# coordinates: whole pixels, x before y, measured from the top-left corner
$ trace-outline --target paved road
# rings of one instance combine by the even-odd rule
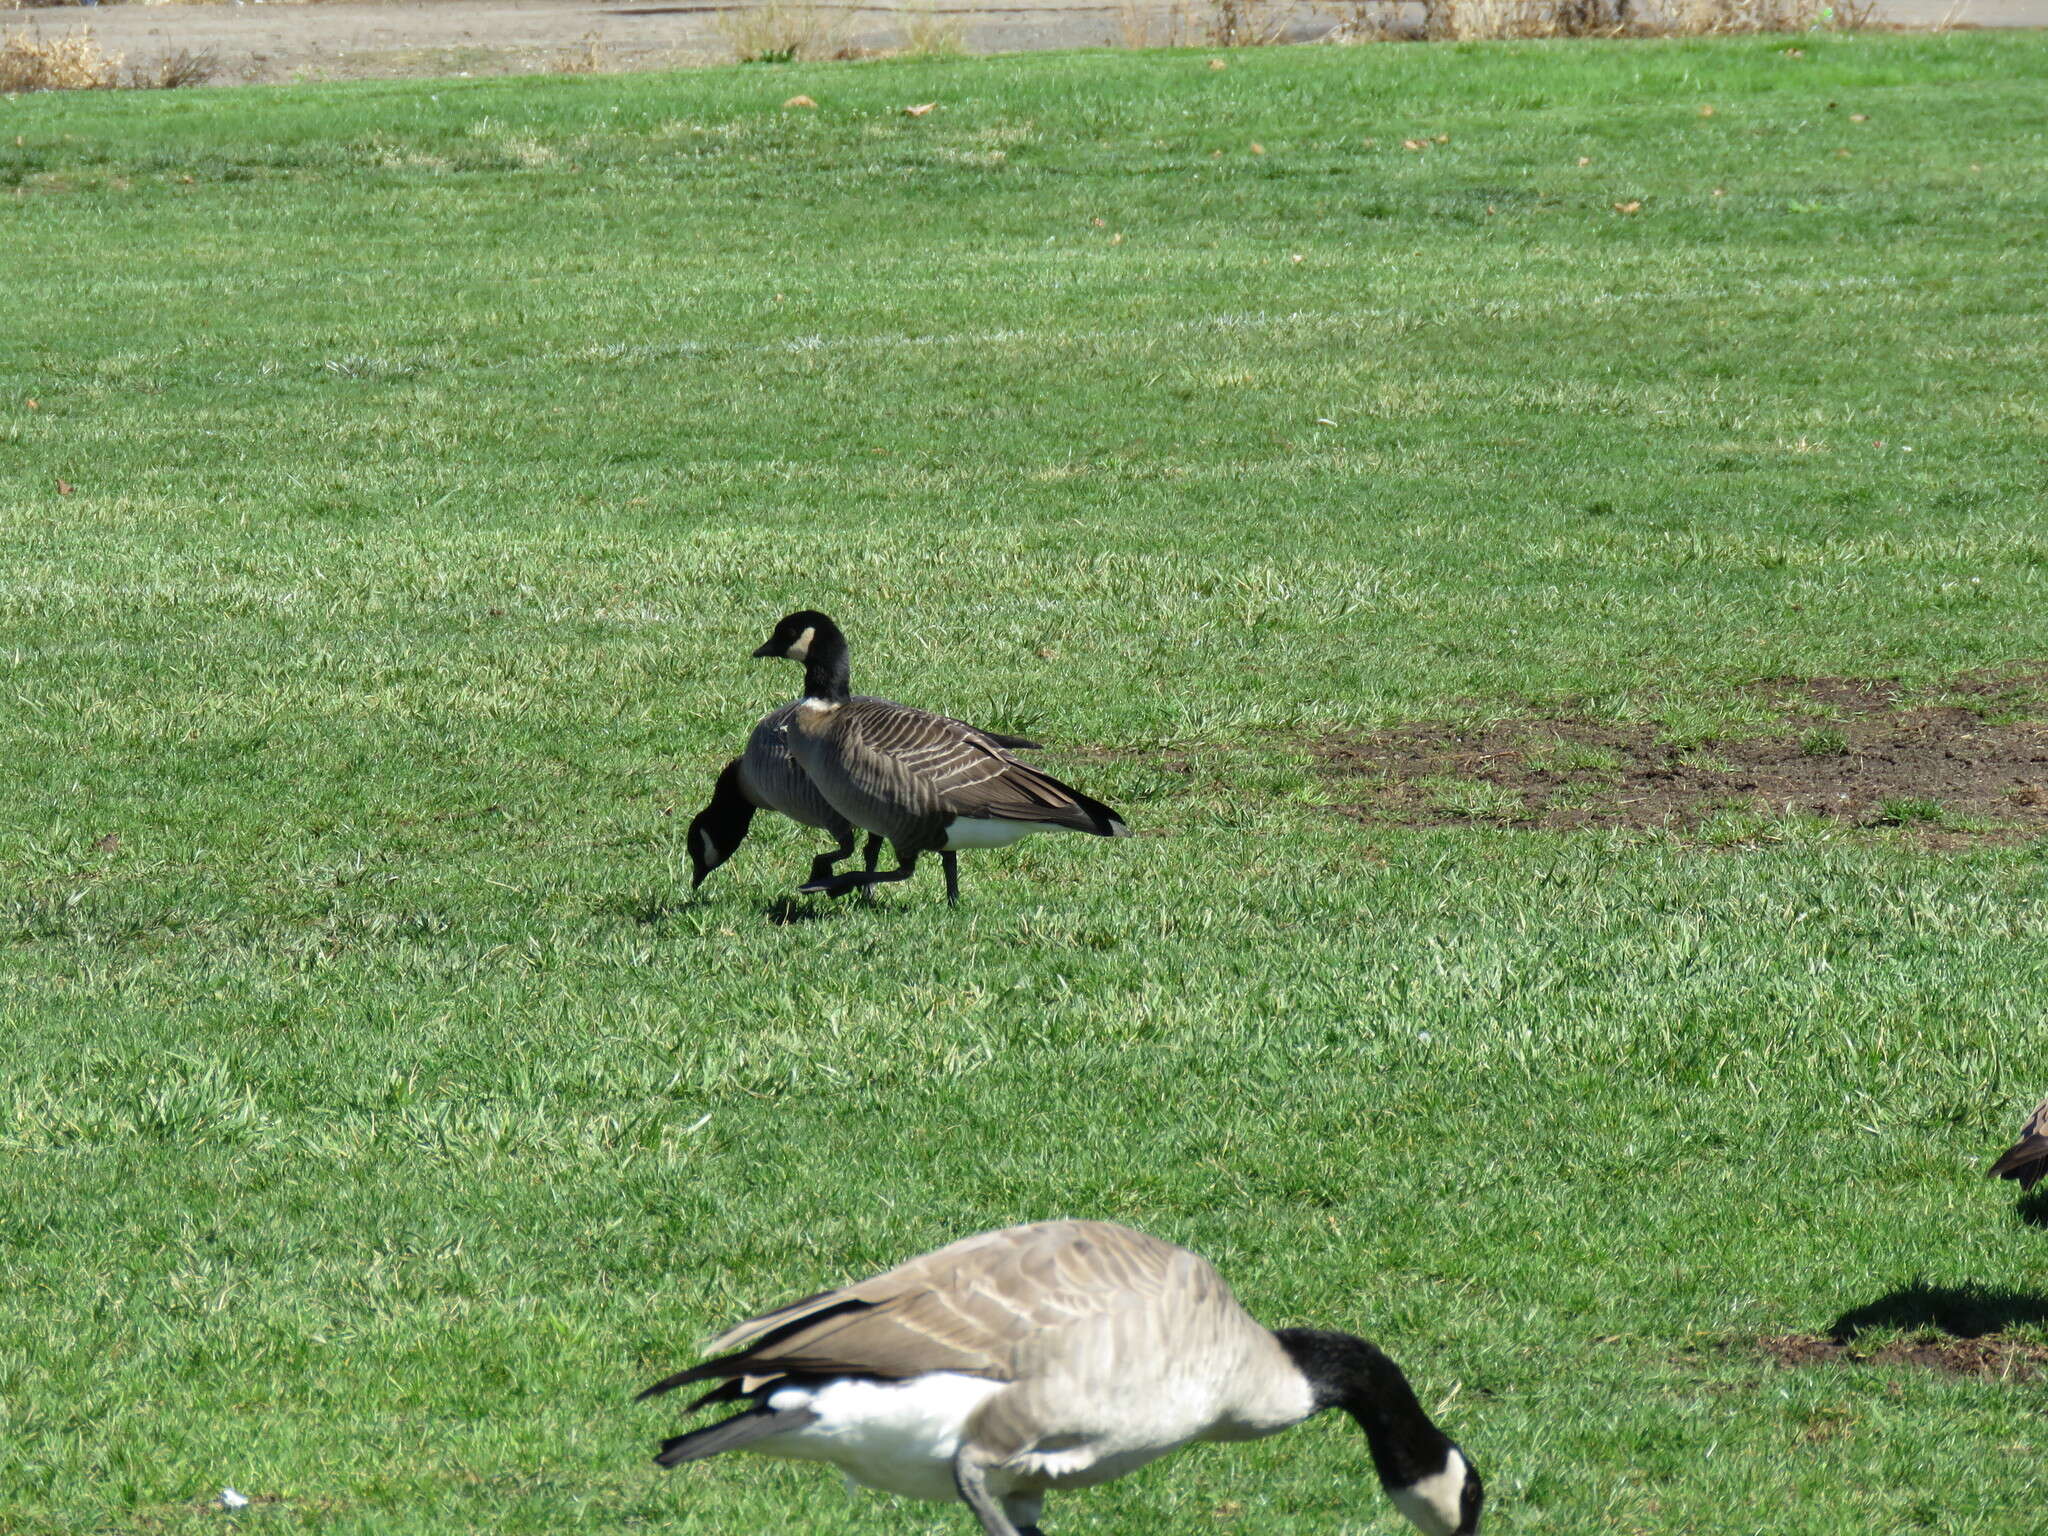
[[[218,79],[225,83],[469,73],[494,74],[569,68],[656,69],[731,57],[717,24],[720,11],[735,0],[644,0],[602,5],[586,0],[408,0],[287,5],[234,3],[166,6],[132,4],[9,12],[0,27],[24,25],[50,35],[89,22],[105,49],[141,66],[182,49],[211,51],[219,61]],[[1200,41],[1186,32],[1186,0],[992,0],[978,7],[967,0],[937,0],[938,14],[960,26],[965,44],[976,52]],[[893,6],[867,7],[841,0],[833,6],[851,47],[879,50],[899,46],[903,34]],[[1976,26],[2048,26],[2048,0],[1965,0],[1961,21]],[[1910,24],[1935,25],[1949,15],[1952,0],[1885,0],[1886,17]],[[1294,11],[1293,37],[1317,37],[1334,23],[1336,10],[1303,3]]]

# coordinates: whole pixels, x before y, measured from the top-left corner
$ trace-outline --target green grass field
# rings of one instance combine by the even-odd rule
[[[2048,862],[2038,841],[1932,850],[1909,835],[1800,826],[1715,848],[1671,836],[1359,824],[1314,744],[1404,721],[1500,717],[1564,702],[1711,742],[1759,677],[1893,677],[1912,690],[2047,659],[2048,38],[1989,35],[1452,47],[1083,56],[28,99],[0,103],[1,862],[7,881],[0,1003],[0,1528],[21,1533],[218,1531],[222,1485],[250,1494],[249,1532],[957,1532],[965,1510],[847,1498],[829,1473],[738,1458],[663,1475],[647,1463],[674,1405],[627,1402],[723,1321],[985,1227],[1062,1213],[1124,1220],[1209,1253],[1260,1317],[1376,1336],[1489,1477],[1492,1531],[1814,1535],[2038,1530],[2043,1387],[1877,1364],[1781,1369],[1756,1341],[1870,1316],[1869,1343],[1944,1321],[1957,1295],[2023,1338],[2048,1339],[2048,1235],[1980,1172],[2048,1082]],[[875,904],[783,903],[821,839],[769,823],[692,901],[681,834],[717,767],[798,673],[746,654],[797,605],[846,623],[859,686],[1049,740],[1046,765],[1121,809],[1142,835],[967,855],[957,913],[932,870]],[[1049,1535],[1367,1536],[1400,1528],[1349,1425],[1322,1422],[1258,1446],[1202,1450],[1048,1508]]]

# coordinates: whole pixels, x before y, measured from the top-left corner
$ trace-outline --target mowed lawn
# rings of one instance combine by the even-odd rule
[[[1897,680],[1915,698],[2048,659],[2048,40],[1987,34],[1711,42],[1096,55],[27,99],[0,102],[0,872],[0,1528],[22,1533],[219,1531],[221,1486],[249,1495],[248,1532],[969,1532],[965,1510],[846,1496],[830,1473],[738,1458],[661,1474],[647,1460],[677,1405],[628,1402],[723,1322],[978,1229],[1062,1213],[1124,1220],[1209,1253],[1260,1317],[1376,1336],[1488,1477],[1494,1531],[1795,1535],[2038,1530],[2045,1386],[1876,1363],[1781,1368],[1757,1341],[1860,1325],[1859,1348],[1958,1317],[2048,1340],[2048,1231],[1982,1170],[2048,1083],[2048,862],[2041,845],[1768,820],[1743,839],[1358,821],[1318,745],[1401,723],[1574,709],[1700,742],[1755,725],[1747,683],[1830,676]],[[968,855],[954,913],[933,869],[871,906],[786,900],[822,839],[771,821],[693,900],[681,833],[718,767],[798,673],[747,654],[797,606],[831,611],[852,635],[856,685],[1049,741],[1045,765],[1119,808],[1141,835]],[[1368,1536],[1401,1528],[1350,1425],[1332,1420],[1263,1444],[1202,1450],[1048,1508],[1052,1535]]]

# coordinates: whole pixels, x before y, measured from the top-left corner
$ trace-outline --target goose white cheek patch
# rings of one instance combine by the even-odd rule
[[[815,636],[815,628],[807,627],[788,647],[785,654],[789,659],[801,661],[806,660]]]
[[[1440,1471],[1404,1488],[1390,1490],[1390,1497],[1405,1517],[1428,1536],[1454,1536],[1462,1517],[1462,1502],[1467,1470],[1462,1455],[1453,1450]]]

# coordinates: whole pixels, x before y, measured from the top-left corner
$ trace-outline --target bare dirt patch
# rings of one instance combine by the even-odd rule
[[[11,10],[0,0],[9,28],[23,23],[45,40],[89,23],[101,46],[133,68],[153,73],[181,54],[206,54],[217,61],[216,84],[667,69],[731,60],[734,49],[717,27],[720,16],[748,8],[748,0],[633,0],[617,5],[585,0],[337,0],[319,4],[275,3],[51,5],[38,11]],[[846,48],[857,56],[904,48],[923,19],[943,18],[970,53],[1208,42],[1222,20],[1221,0],[946,0],[923,8],[900,1],[821,0],[818,8],[846,18]],[[1280,32],[1290,42],[1346,33],[1343,18],[1359,9],[1340,0],[1318,6],[1302,0]],[[2048,19],[2048,0],[1970,0],[1968,22],[1985,26],[2038,26]],[[1882,0],[1883,19],[1909,25],[1944,25],[1954,0]],[[1425,10],[1420,0],[1388,4],[1387,32],[1419,36]]]
[[[1831,1364],[1911,1365],[1945,1374],[1995,1381],[2030,1382],[2048,1378],[2048,1346],[1994,1335],[1970,1338],[1905,1339],[1870,1347],[1819,1336],[1794,1334],[1761,1338],[1757,1345],[1782,1367],[1797,1368]]]
[[[2048,670],[1959,679],[1939,691],[1906,700],[1893,684],[1844,679],[1768,680],[1743,689],[1734,703],[1747,722],[1722,729],[1674,730],[1669,722],[1604,722],[1571,714],[1515,719],[1473,730],[1423,723],[1321,744],[1326,769],[1366,795],[1339,809],[1364,821],[1416,825],[1475,823],[1545,829],[1622,828],[1692,832],[1735,818],[1817,818],[1858,827],[1903,827],[1936,844],[2029,841],[2048,829]]]

